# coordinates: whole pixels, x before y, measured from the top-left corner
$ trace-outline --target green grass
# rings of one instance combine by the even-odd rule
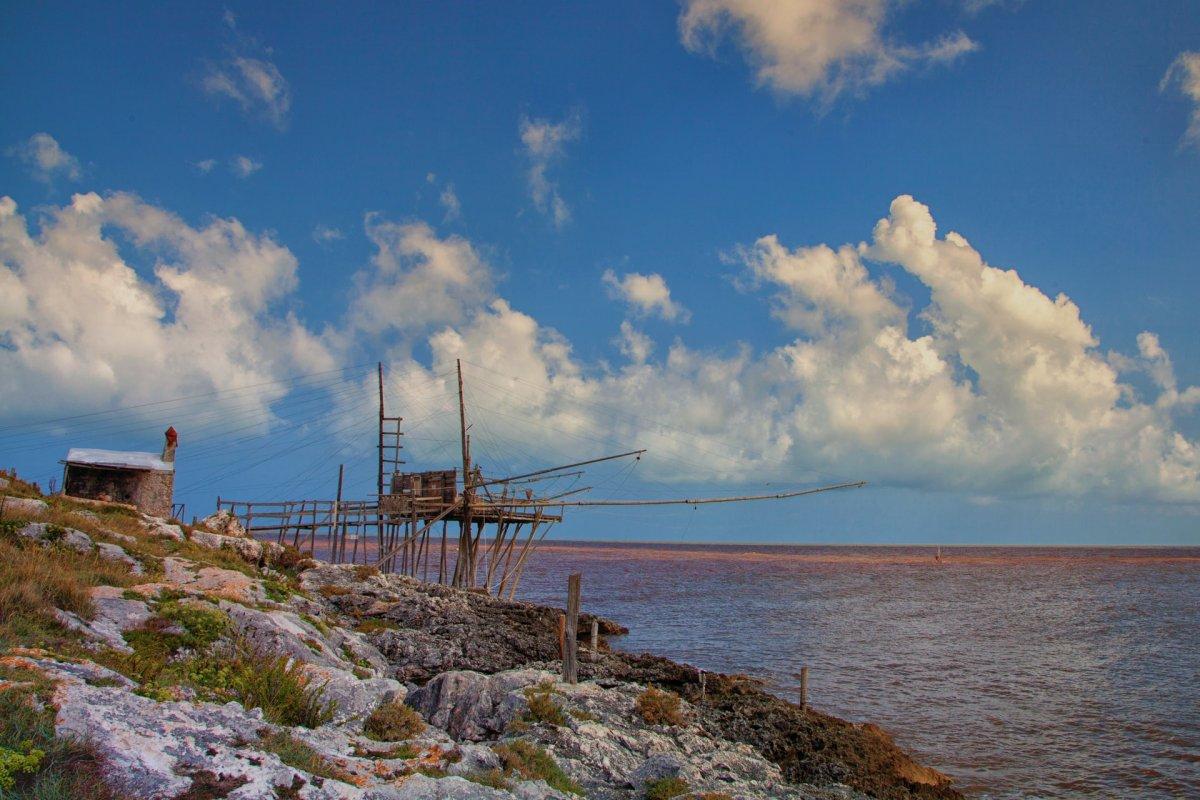
[[[523,717],[526,722],[535,723],[543,723],[558,726],[564,725],[566,721],[561,706],[553,700],[553,684],[545,682],[535,687],[525,687],[524,693],[528,706],[528,710]]]
[[[75,800],[82,797],[91,800],[118,800],[103,786],[99,756],[89,744],[71,738],[55,738],[55,711],[50,703],[52,686],[39,672],[15,667],[0,667],[0,678],[18,683],[0,689],[0,777],[0,800]]]
[[[688,793],[691,789],[686,782],[677,777],[664,777],[657,780],[646,782],[645,795],[646,800],[668,800]]]
[[[494,745],[493,749],[500,758],[505,776],[515,775],[526,780],[543,780],[551,787],[561,792],[583,796],[583,789],[570,778],[543,748],[523,740],[515,740],[510,742]]]
[[[467,780],[488,787],[501,790],[507,790],[511,788],[511,784],[504,772],[500,769],[493,769],[485,771],[475,771],[461,775]]]
[[[285,731],[278,731],[262,735],[257,745],[260,749],[276,754],[285,764],[323,778],[344,781],[348,781],[353,777],[323,757],[315,750]]]

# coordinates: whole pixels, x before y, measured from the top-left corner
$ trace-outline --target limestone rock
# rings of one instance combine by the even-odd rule
[[[228,537],[247,537],[247,532],[236,516],[226,509],[222,509],[200,521],[199,526],[212,533]]]
[[[38,516],[48,511],[48,504],[43,500],[31,498],[5,497],[3,501],[3,513],[7,517]]]
[[[145,571],[141,563],[135,558],[127,553],[123,548],[118,545],[104,542],[97,542],[95,546],[99,555],[107,560],[123,563],[128,567],[131,574],[139,576],[144,574]]]
[[[184,590],[189,590],[235,601],[241,603],[257,604],[266,602],[267,597],[261,582],[241,572],[208,566],[202,567],[185,559],[166,556],[163,560],[164,576],[165,582]]]
[[[474,671],[455,671],[443,673],[409,694],[406,703],[421,713],[429,723],[444,729],[454,738],[478,741],[498,736],[512,720],[525,710],[527,704],[521,689],[554,678],[548,673],[536,670],[516,670],[488,676]]]
[[[184,533],[181,527],[156,517],[143,517],[143,524],[152,535],[181,542],[185,539]]]
[[[26,525],[16,532],[20,536],[35,540],[44,545],[57,544],[82,553],[89,553],[93,551],[93,540],[85,533],[76,529],[63,527],[41,522],[33,522]]]
[[[241,557],[249,562],[258,562],[263,556],[263,543],[244,537],[225,535],[205,530],[195,530],[190,534],[191,541],[211,549],[226,549],[234,551]]]

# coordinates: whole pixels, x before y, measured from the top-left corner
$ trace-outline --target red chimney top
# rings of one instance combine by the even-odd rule
[[[173,447],[177,445],[178,437],[177,430],[172,426],[166,430],[165,434],[167,445]]]

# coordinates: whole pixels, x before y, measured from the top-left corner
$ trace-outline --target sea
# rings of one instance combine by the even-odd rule
[[[563,607],[568,574],[582,572],[582,608],[627,625],[630,634],[610,640],[620,650],[657,653],[707,670],[748,674],[783,698],[797,699],[800,668],[809,667],[809,704],[844,719],[878,723],[920,762],[952,775],[960,789],[973,798],[1200,798],[1200,548],[943,547],[939,563],[934,547],[772,546],[546,542],[532,557],[518,594],[524,599]]]

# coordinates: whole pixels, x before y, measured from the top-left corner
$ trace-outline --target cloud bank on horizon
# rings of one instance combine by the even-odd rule
[[[480,248],[463,236],[441,235],[426,222],[395,223],[368,213],[363,227],[376,252],[357,274],[342,325],[316,331],[297,316],[297,258],[270,233],[254,234],[236,219],[210,219],[196,226],[129,193],[86,193],[29,221],[8,196],[0,202],[0,368],[10,378],[0,389],[0,405],[14,417],[127,405],[235,386],[265,384],[228,409],[231,416],[269,413],[286,390],[268,380],[333,368],[366,351],[387,352],[396,391],[419,384],[434,390],[406,398],[410,417],[434,417],[453,389],[446,373],[458,357],[483,368],[477,385],[489,412],[504,418],[514,445],[562,456],[578,453],[577,439],[651,448],[647,467],[658,479],[738,482],[751,472],[786,471],[788,475],[853,474],[884,484],[1005,495],[1095,496],[1115,500],[1200,504],[1200,444],[1181,433],[1175,420],[1200,404],[1200,387],[1179,387],[1168,354],[1151,331],[1141,333],[1133,353],[1103,350],[1077,305],[1064,295],[1051,298],[1011,270],[989,265],[961,234],[939,232],[931,210],[910,196],[898,196],[862,243],[789,246],[770,234],[732,250],[749,290],[766,293],[786,341],[761,353],[734,341],[720,352],[694,349],[676,338],[656,360],[654,340],[627,318],[614,339],[623,360],[589,363],[575,356],[569,339],[513,306],[496,288],[500,279]],[[605,278],[631,310],[672,318],[669,288],[660,275]],[[929,304],[915,312],[880,271],[881,264],[898,266],[929,289]],[[451,436],[454,419],[430,422]],[[135,267],[153,258],[149,276]]]

